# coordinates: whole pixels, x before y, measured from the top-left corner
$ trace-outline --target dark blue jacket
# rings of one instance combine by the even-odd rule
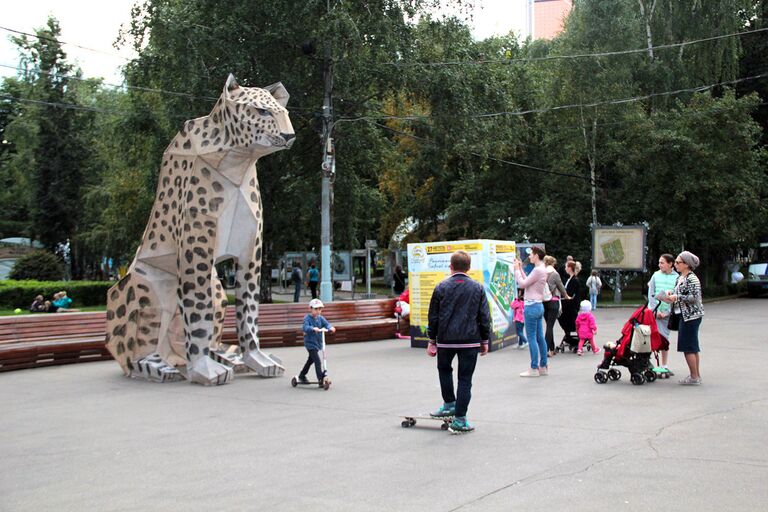
[[[331,329],[331,325],[321,314],[316,318],[311,315],[313,314],[307,314],[304,319],[302,329],[304,333],[304,342],[305,348],[315,350],[322,350],[322,333],[316,332],[312,330],[313,327]]]
[[[447,346],[458,348],[479,347],[481,342],[488,342],[490,335],[490,314],[488,302],[483,285],[473,280],[467,275],[463,273],[455,273],[439,283],[433,292],[429,307],[428,320],[428,335],[431,340],[437,341],[438,348]]]

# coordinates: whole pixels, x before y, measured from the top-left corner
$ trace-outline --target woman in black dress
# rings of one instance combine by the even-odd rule
[[[582,267],[580,263],[576,261],[568,261],[565,266],[568,277],[565,284],[566,291],[569,298],[562,301],[563,310],[558,323],[565,333],[563,340],[570,343],[574,341],[578,343],[578,337],[575,333],[576,329],[575,321],[579,311],[579,305],[583,295],[582,288],[578,275]]]

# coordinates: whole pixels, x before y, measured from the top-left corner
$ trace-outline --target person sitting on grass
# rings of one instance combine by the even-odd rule
[[[48,303],[44,299],[43,295],[37,295],[32,303],[29,308],[29,311],[33,313],[43,312],[47,312],[48,308]]]
[[[54,311],[63,313],[66,312],[76,312],[80,310],[69,307],[72,305],[72,299],[68,297],[66,291],[61,291],[53,295],[54,301],[50,304],[55,308]]]

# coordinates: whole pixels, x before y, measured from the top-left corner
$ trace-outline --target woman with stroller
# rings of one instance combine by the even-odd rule
[[[666,253],[659,256],[658,265],[659,270],[654,273],[648,283],[648,308],[656,311],[656,322],[661,340],[660,348],[661,358],[661,367],[668,370],[668,356],[670,331],[668,325],[671,307],[668,303],[659,300],[658,297],[664,297],[668,292],[672,293],[674,289],[678,275],[674,268],[674,256],[670,254]],[[672,376],[672,371],[668,373]]]
[[[680,314],[678,338],[678,352],[683,352],[690,372],[689,376],[679,381],[681,385],[701,385],[700,364],[699,330],[704,313],[700,281],[692,271],[699,266],[700,261],[698,257],[689,251],[683,251],[674,260],[675,267],[679,274],[673,292],[667,295],[665,302],[671,304],[673,314]]]
[[[546,255],[543,260],[546,267],[548,289],[544,291],[544,318],[546,325],[545,337],[548,349],[548,354],[550,357],[556,355],[554,340],[554,325],[558,318],[562,312],[562,301],[569,298],[565,287],[559,274],[555,268],[557,261],[552,255]]]
[[[578,275],[582,268],[580,262],[571,260],[567,262],[565,267],[568,278],[565,285],[567,296],[562,305],[563,309],[562,313],[559,319],[559,324],[565,334],[563,340],[570,345],[578,342],[578,336],[573,337],[576,330],[576,319],[579,312],[582,295],[581,290],[581,284],[578,278]]]

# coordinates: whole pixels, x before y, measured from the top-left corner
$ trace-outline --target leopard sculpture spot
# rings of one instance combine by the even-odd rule
[[[221,96],[208,116],[187,121],[164,152],[154,204],[137,253],[125,276],[108,291],[107,330],[107,347],[126,375],[161,382],[185,378],[205,385],[229,383],[235,371],[253,371],[262,376],[280,376],[285,371],[278,358],[260,351],[258,333],[258,306],[262,252],[262,208],[255,163],[260,157],[291,146],[295,136],[286,108],[288,93],[280,83],[265,88],[241,87],[230,74]],[[235,261],[237,347],[227,350],[219,349],[227,301],[213,264],[231,258]]]

